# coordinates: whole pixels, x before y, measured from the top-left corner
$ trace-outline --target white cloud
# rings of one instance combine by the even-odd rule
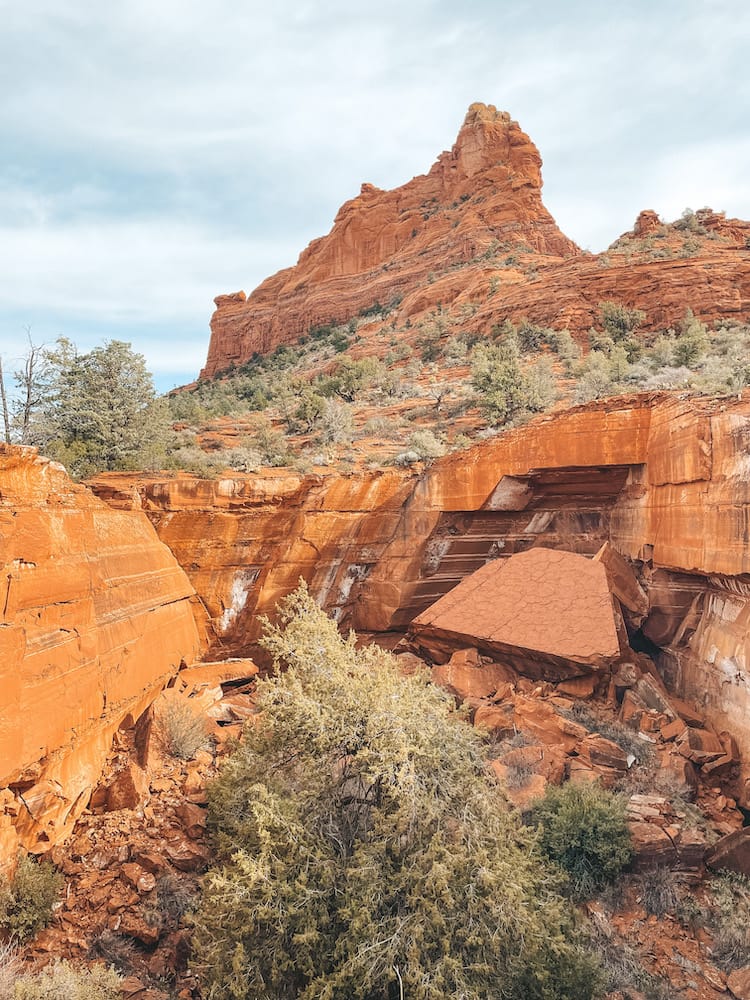
[[[470,101],[486,100],[512,112],[538,145],[544,159],[545,199],[564,230],[578,242],[599,250],[630,226],[640,208],[652,207],[667,217],[708,202],[732,215],[750,217],[750,161],[745,118],[750,99],[750,8],[745,0],[638,0],[612,8],[587,0],[498,3],[494,0],[469,0],[459,7],[448,0],[383,0],[376,8],[337,0],[249,0],[239,5],[229,0],[126,0],[124,4],[94,5],[84,0],[31,0],[6,7],[0,44],[0,242],[0,308],[13,329],[27,313],[41,314],[44,324],[102,330],[149,328],[148,339],[179,346],[151,357],[184,362],[184,329],[205,346],[213,295],[256,284],[280,266],[291,264],[309,240],[328,231],[338,206],[366,180],[388,188],[427,170],[439,152],[451,144]]]

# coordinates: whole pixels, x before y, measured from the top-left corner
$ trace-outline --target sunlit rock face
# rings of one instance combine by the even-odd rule
[[[123,722],[136,719],[183,662],[197,659],[201,643],[193,611],[194,591],[189,580],[142,513],[113,510],[84,487],[73,484],[62,467],[38,456],[33,448],[0,447],[0,562],[2,566],[2,615],[0,637],[0,864],[13,858],[19,845],[34,851],[45,850],[66,834],[85,806],[98,780],[115,732]]]
[[[466,646],[474,646],[529,676],[558,679],[608,669],[620,652],[613,600],[604,564],[567,551],[536,547],[503,559],[490,560],[414,619],[409,629],[419,647],[439,663]]]
[[[361,350],[367,354],[368,337],[382,321],[375,319],[370,327],[361,319],[388,305],[394,337],[409,341],[420,317],[435,310],[459,317],[462,330],[485,336],[496,323],[525,320],[557,329],[567,328],[584,344],[588,329],[599,321],[600,303],[610,300],[645,312],[644,331],[676,326],[689,306],[704,321],[750,318],[750,223],[707,210],[697,212],[689,230],[663,225],[654,211],[642,211],[630,232],[624,234],[603,254],[584,253],[560,230],[542,202],[541,156],[534,144],[509,114],[483,104],[472,104],[451,150],[441,154],[428,172],[389,192],[364,183],[358,196],[342,204],[330,233],[312,242],[301,254],[296,265],[267,278],[249,296],[243,291],[216,296],[204,379],[300,338],[316,326],[361,320]]]
[[[643,394],[596,403],[549,416],[438,461],[420,475],[413,470],[361,471],[346,475],[304,476],[281,472],[224,479],[100,477],[93,487],[115,503],[143,508],[196,587],[212,620],[214,654],[251,652],[260,630],[258,615],[272,613],[277,601],[305,577],[318,600],[345,626],[375,633],[401,629],[484,564],[538,547],[564,550],[593,558],[606,541],[634,567],[647,603],[637,594],[633,611],[625,615],[634,642],[654,654],[672,689],[699,702],[707,718],[750,748],[747,653],[750,648],[750,473],[750,399],[713,401],[693,397]]]
[[[292,343],[316,324],[345,321],[378,302],[386,304],[398,296],[417,296],[407,308],[424,309],[417,297],[434,284],[434,272],[465,265],[495,242],[510,242],[558,259],[580,253],[575,244],[562,234],[541,202],[541,158],[536,147],[509,114],[483,104],[473,104],[451,150],[440,155],[430,171],[389,192],[364,183],[359,195],[341,206],[330,234],[311,243],[301,254],[297,264],[265,280],[247,299],[244,293],[218,296],[204,378],[251,357],[255,351],[266,352],[283,343]],[[426,293],[434,306],[441,293]]]

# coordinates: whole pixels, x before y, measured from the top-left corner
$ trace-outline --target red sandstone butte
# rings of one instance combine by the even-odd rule
[[[429,287],[435,273],[464,265],[497,243],[510,243],[559,259],[580,253],[579,248],[560,231],[541,201],[541,158],[535,145],[507,112],[479,103],[471,105],[452,150],[442,153],[428,172],[389,192],[364,183],[359,196],[341,206],[330,234],[311,243],[301,254],[297,264],[267,279],[248,297],[242,292],[217,297],[207,361],[200,377],[207,378],[233,364],[245,362],[256,352],[266,353],[281,343],[293,343],[313,325],[345,321],[378,302],[385,304],[397,297]],[[441,295],[430,293],[433,306]]]
[[[119,725],[136,719],[184,661],[194,661],[200,650],[200,639],[192,609],[194,590],[182,569],[141,512],[113,510],[84,487],[73,484],[61,466],[37,455],[35,449],[0,445],[0,551],[2,602],[0,641],[0,866],[14,858],[19,845],[33,851],[42,852],[64,837],[88,803]]]
[[[507,558],[490,562],[472,574],[413,621],[411,629],[418,645],[439,660],[444,659],[446,650],[466,645],[472,641],[481,649],[520,663],[520,670],[538,676],[565,677],[605,668],[620,653],[606,571],[601,563],[570,552],[541,548],[533,548]]]
[[[310,243],[294,265],[266,279],[248,296],[242,291],[216,297],[207,362],[200,376],[205,379],[283,344],[292,344],[316,325],[343,323],[369,312],[377,304],[389,307],[389,336],[412,340],[419,318],[437,309],[460,320],[462,331],[485,336],[496,323],[526,320],[557,329],[568,328],[585,346],[587,329],[600,322],[600,303],[610,300],[645,311],[644,331],[676,326],[689,306],[701,320],[750,319],[750,223],[705,208],[696,213],[689,230],[679,222],[666,226],[652,210],[641,212],[632,229],[601,254],[583,253],[558,227],[542,202],[541,158],[535,145],[508,113],[483,104],[472,104],[451,151],[442,153],[428,172],[389,192],[364,183],[360,195],[341,206],[330,233]],[[375,318],[361,332],[365,354],[368,338],[384,322]]]

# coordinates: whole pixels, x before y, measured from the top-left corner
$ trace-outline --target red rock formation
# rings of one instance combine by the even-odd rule
[[[209,377],[233,363],[243,363],[255,352],[265,353],[281,343],[293,343],[313,325],[345,321],[377,302],[385,303],[427,284],[428,275],[470,262],[495,241],[559,258],[580,252],[559,230],[541,202],[541,159],[535,146],[510,115],[483,104],[473,104],[451,151],[442,153],[429,172],[390,192],[363,183],[360,195],[342,205],[329,236],[313,241],[301,255],[297,264],[267,279],[246,299],[244,292],[217,297],[207,363],[200,377]]]
[[[460,315],[463,330],[486,334],[498,321],[523,319],[582,335],[599,320],[600,303],[609,299],[646,312],[645,330],[674,326],[690,306],[702,320],[750,318],[750,224],[707,209],[667,227],[651,209],[640,214],[634,226],[601,255],[584,254],[560,232],[541,201],[541,159],[535,146],[508,114],[477,103],[471,107],[451,152],[442,153],[429,172],[390,192],[365,183],[359,196],[342,205],[330,234],[312,242],[294,265],[265,280],[248,298],[244,292],[217,296],[204,378],[296,340],[315,325],[346,322],[379,304],[395,306],[393,315],[401,337],[409,336],[403,324],[437,307]]]
[[[491,561],[474,572],[413,620],[409,630],[416,644],[439,663],[448,658],[449,652],[473,642],[483,651],[497,656],[527,675],[557,679],[607,668],[619,652],[613,605],[605,568],[601,563],[572,553],[544,548],[535,548],[508,558]]]
[[[277,600],[305,576],[317,597],[344,624],[366,631],[398,630],[486,561],[542,545],[594,556],[605,542],[633,561],[649,603],[644,611],[637,593],[630,596],[645,636],[662,648],[660,665],[673,689],[699,701],[706,718],[750,746],[746,689],[750,639],[748,442],[750,438],[750,395],[735,401],[644,394],[590,405],[539,420],[441,460],[419,477],[414,471],[363,472],[325,478],[281,473],[208,481],[186,477],[140,480],[119,476],[100,477],[94,488],[126,505],[141,504],[192,579],[213,620],[219,649],[238,654],[248,651],[258,634],[257,614],[272,612]]]
[[[33,448],[0,447],[0,562],[3,566],[0,680],[3,701],[0,728],[0,864],[14,857],[18,843],[31,850],[45,850],[69,831],[97,783],[115,731],[125,720],[137,718],[182,662],[195,659],[201,645],[191,605],[195,594],[187,578],[141,512],[115,511],[81,486],[74,485],[60,466],[38,456]]]

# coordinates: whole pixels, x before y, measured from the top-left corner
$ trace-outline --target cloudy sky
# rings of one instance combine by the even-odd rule
[[[293,263],[309,240],[328,231],[340,202],[355,195],[364,180],[388,189],[424,172],[453,141],[469,104],[477,99],[511,112],[538,145],[544,162],[545,202],[565,232],[583,246],[598,252],[629,227],[642,208],[652,208],[668,219],[705,204],[750,219],[750,2],[746,0],[623,0],[611,6],[598,0],[386,0],[367,5],[351,0],[212,0],[123,0],[115,5],[82,0],[0,0],[0,351],[8,369],[22,351],[27,326],[36,342],[50,342],[63,333],[85,350],[106,339],[126,339],[145,355],[162,390],[193,378],[205,359],[213,296],[242,288],[249,291],[270,273]]]

